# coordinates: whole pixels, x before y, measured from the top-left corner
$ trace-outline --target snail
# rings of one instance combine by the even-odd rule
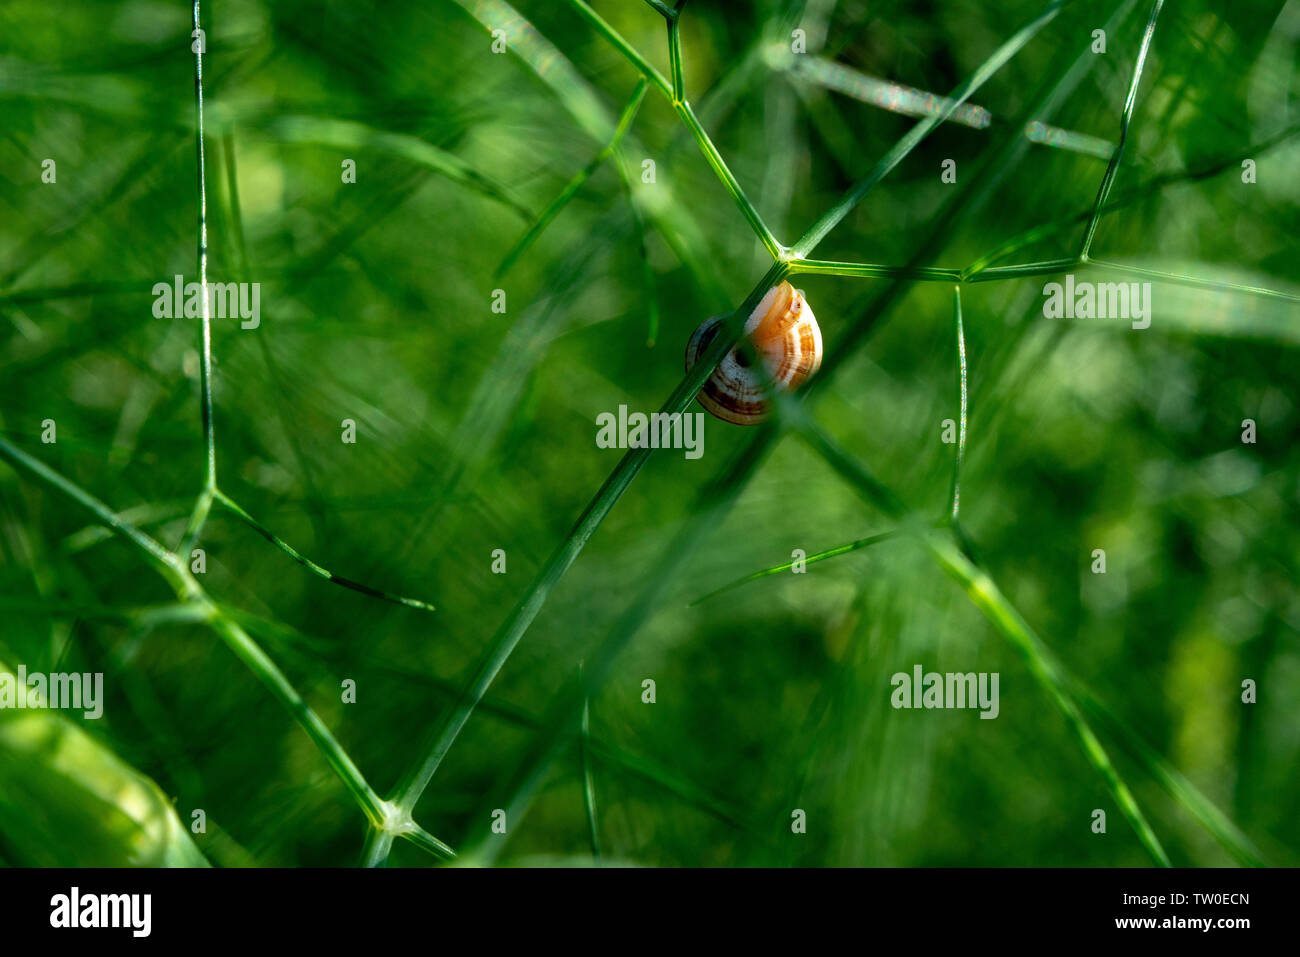
[[[745,330],[775,387],[792,391],[817,371],[822,360],[822,339],[815,317],[802,292],[784,281],[764,295],[745,324]],[[743,425],[755,424],[766,418],[769,408],[762,377],[750,366],[745,352],[738,347],[728,352],[696,397],[706,410],[723,421]],[[711,317],[695,330],[686,347],[685,365],[688,372],[724,325],[724,315]]]

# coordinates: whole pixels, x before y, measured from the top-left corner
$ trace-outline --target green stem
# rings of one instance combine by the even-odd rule
[[[394,835],[379,828],[372,826],[367,835],[367,839],[362,853],[361,866],[369,868],[384,866],[391,851]]]
[[[180,556],[189,556],[200,536],[209,516],[216,492],[216,487],[205,484],[196,501],[178,550]]]
[[[1083,710],[1101,725],[1107,727],[1120,745],[1145,767],[1152,777],[1178,805],[1187,810],[1216,841],[1243,866],[1259,867],[1268,866],[1260,852],[1249,838],[1193,784],[1156,751],[1148,745],[1132,727],[1101,701],[1081,682],[1074,679],[1072,683]]]
[[[791,274],[817,274],[874,278],[883,278],[949,282],[960,281],[960,272],[955,269],[932,267],[915,267],[862,263],[823,261],[799,258],[790,261]]]
[[[674,103],[676,111],[696,140],[710,165],[755,233],[774,259],[780,261],[787,253],[768,228],[760,215],[746,195],[702,126],[690,104],[684,100]]]
[[[1019,653],[1033,675],[1062,713],[1089,761],[1102,777],[1109,791],[1145,849],[1159,866],[1170,867],[1171,862],[1128,787],[1067,689],[1067,677],[1058,662],[985,572],[975,566],[960,550],[951,538],[937,538],[932,536],[926,542],[941,566],[962,588],[969,598]]]
[[[986,572],[976,566],[959,548],[950,530],[941,531],[911,522],[923,543],[941,567],[958,582],[967,596],[1022,657],[1030,671],[1063,715],[1089,761],[1102,777],[1121,811],[1154,861],[1161,866],[1170,866],[1169,860],[1132,794],[1084,717],[1067,687],[1067,677],[1063,668]],[[808,442],[831,466],[848,480],[866,502],[901,519],[901,503],[891,495],[882,495],[882,484],[864,467],[815,427],[807,426],[803,431]]]
[[[1126,143],[1139,85],[1159,14],[1165,0],[1155,0],[1142,41],[1121,118],[1120,138],[1107,166],[1086,230],[1079,257],[1082,261],[1087,261],[1103,207],[1113,186]]]
[[[680,20],[675,14],[667,19],[668,41],[672,90],[672,100],[674,104],[685,102],[684,77],[680,37]]]
[[[435,606],[421,600],[384,591],[339,575],[318,564],[300,553],[260,523],[224,492],[219,489],[214,492],[215,501],[234,514],[252,529],[314,574],[336,585],[389,602],[428,611],[435,611]]]
[[[861,201],[870,190],[899,163],[934,129],[945,120],[1059,13],[1064,0],[1055,0],[1046,11],[1011,37],[966,80],[953,91],[943,109],[918,121],[909,131],[876,165],[867,176],[850,189],[842,198],[811,226],[790,250],[792,258],[805,259],[815,248]]]
[[[443,719],[426,750],[424,758],[399,788],[397,802],[406,811],[412,810],[479,702],[556,586],[651,455],[651,448],[630,448],[576,522],[570,533],[544,564],[489,643],[469,684]],[[712,371],[740,338],[740,323],[735,316],[747,316],[767,290],[785,278],[786,266],[777,262],[759,282],[732,318],[725,333],[717,335],[709,348],[674,391],[660,411],[669,414],[683,413]]]
[[[981,268],[969,273],[963,272],[960,281],[973,283],[1004,280],[1031,276],[1056,274],[1086,265],[1082,260],[1076,258],[1051,260],[1000,267]]]
[[[667,98],[695,138],[710,165],[757,236],[776,261],[783,258],[784,250],[747,197],[702,126],[685,97],[677,16],[669,18],[670,47],[677,49],[670,56],[673,77],[671,83],[659,73],[615,30],[582,0],[569,0],[572,6],[652,83]]]
[[[583,781],[583,795],[592,855],[594,860],[600,861],[600,849],[596,810],[595,788],[591,765],[590,716],[590,696],[584,696],[581,723],[580,748],[580,758]]]
[[[757,236],[775,260],[782,260],[787,253],[768,228],[758,212],[749,200],[700,123],[689,102],[684,100],[674,103],[676,111],[696,140],[710,165]]]
[[[372,823],[378,824],[384,821],[384,803],[369,785],[353,761],[316,713],[305,701],[266,653],[241,627],[222,616],[212,604],[211,626],[240,660],[246,664],[301,726],[354,797]]]
[[[1265,298],[1272,298],[1290,302],[1300,302],[1300,295],[1287,293],[1263,287],[1258,287],[1218,280],[1213,280],[1181,275],[1132,265],[1092,259],[1088,261],[1088,266],[1105,271],[1113,271],[1139,277],[1148,277],[1153,279],[1192,287],[1244,293]]]
[[[583,0],[569,0],[571,7],[599,33],[644,76],[671,101],[673,97],[673,89],[668,80],[656,69],[606,21]]]
[[[572,728],[581,712],[582,703],[599,690],[617,658],[657,608],[662,607],[665,590],[684,560],[711,531],[721,523],[742,489],[744,481],[766,454],[777,430],[769,423],[700,494],[692,514],[698,515],[697,521],[686,523],[662,552],[652,571],[642,577],[641,591],[612,628],[573,686],[558,693],[537,735],[507,785],[499,806],[507,810],[508,818],[518,827],[542,782],[547,768],[560,755],[573,735]],[[487,864],[493,862],[505,843],[505,836],[493,834],[481,824],[465,841],[468,855]]]
[[[692,601],[690,605],[695,606],[724,592],[747,583],[792,569],[798,562],[806,566],[856,551],[898,537],[898,531],[888,531],[857,540],[798,559],[765,568],[724,585]]]
[[[342,746],[270,658],[241,626],[223,614],[190,572],[185,563],[135,526],[125,521],[105,504],[0,436],[0,456],[32,474],[82,505],[144,552],[173,587],[181,601],[195,606],[197,615],[218,634],[235,655],[255,674],[302,727],[353,796],[372,823],[379,827],[387,820],[387,807],[370,786]]]
[[[207,275],[208,256],[204,129],[203,85],[202,78],[203,42],[196,42],[194,46],[196,66],[195,73],[195,89],[197,116],[196,134],[198,191],[199,195],[197,256],[202,297],[200,375],[202,422],[206,445],[206,470],[205,489],[214,489],[216,485],[216,467],[211,378],[211,330]],[[193,29],[200,31],[200,0],[193,0]],[[200,521],[193,531],[196,538],[201,528]]]
[[[521,237],[503,259],[496,271],[496,278],[504,276],[599,167],[614,153],[631,126],[643,100],[649,83],[645,77],[641,77],[621,115],[612,138],[581,171],[574,176],[560,193],[539,215],[534,223]]]
[[[400,835],[416,846],[443,860],[453,860],[456,856],[455,850],[422,828],[417,825],[413,830],[405,832]]]
[[[1181,170],[1158,174],[1123,191],[1105,204],[1101,211],[1103,216],[1130,205],[1169,185],[1198,181],[1215,177],[1230,169],[1235,169],[1242,159],[1257,156],[1276,147],[1300,132],[1300,123],[1294,123],[1267,137],[1193,170]],[[986,267],[1018,250],[1034,244],[1073,225],[1087,223],[1092,212],[1090,207],[1068,217],[1032,228],[1011,238],[964,269],[963,276],[983,271]]]
[[[120,533],[144,552],[161,568],[179,572],[185,570],[184,565],[158,542],[100,501],[41,462],[0,436],[0,456],[28,471],[69,497],[98,517],[104,524]]]
[[[951,494],[950,519],[955,523],[958,518],[960,503],[960,472],[963,460],[966,442],[968,403],[966,349],[964,335],[960,286],[954,286],[954,305],[958,367],[958,383],[960,406],[958,440],[955,455]]]

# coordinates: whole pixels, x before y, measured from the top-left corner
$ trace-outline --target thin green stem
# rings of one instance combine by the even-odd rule
[[[1077,258],[1052,260],[1001,267],[980,266],[981,260],[962,272],[960,278],[961,283],[979,283],[1043,275],[1052,275],[1074,270],[1114,272],[1126,275],[1200,288],[1240,293],[1290,302],[1300,302],[1300,295],[1262,287],[1184,275],[1128,264],[1091,259],[1085,261]]]
[[[504,276],[599,167],[614,153],[631,126],[644,98],[649,83],[644,76],[639,79],[632,95],[622,113],[612,138],[581,171],[572,178],[561,192],[539,215],[534,223],[520,238],[504,257],[495,274],[498,279]]]
[[[755,233],[774,259],[779,261],[786,257],[786,251],[771,232],[754,206],[749,200],[704,129],[689,102],[682,100],[674,104],[676,111],[695,138],[710,165]]]
[[[674,104],[685,102],[684,76],[680,37],[680,19],[674,14],[667,19],[668,42],[670,65],[670,72],[672,87],[672,100]]]
[[[394,840],[394,835],[377,827],[372,827],[368,832],[361,858],[361,866],[369,868],[385,866]]]
[[[196,40],[194,44],[196,66],[195,70],[197,174],[199,200],[197,257],[202,299],[201,330],[200,379],[202,422],[206,445],[206,468],[205,489],[216,489],[216,467],[212,396],[211,339],[210,307],[207,276],[208,255],[204,128],[203,84],[202,72],[204,40]],[[193,29],[200,32],[200,0],[193,0]],[[203,523],[199,522],[193,533],[196,537]]]
[[[783,57],[775,62],[795,81],[844,94],[866,104],[906,116],[919,117],[942,111],[947,105],[947,99],[925,90],[907,87],[862,72],[844,64],[822,57],[801,55]],[[1100,138],[1033,120],[1018,129],[1028,142],[1108,161],[1115,145]],[[951,114],[950,121],[975,129],[987,129],[995,124],[1005,125],[1006,121],[983,107],[973,104],[964,104]]]
[[[730,582],[690,602],[691,607],[697,605],[729,590],[759,579],[791,570],[796,564],[809,565],[854,552],[898,537],[898,531],[888,531],[857,540],[798,559],[765,568]]]
[[[233,651],[263,683],[301,726],[354,797],[372,823],[384,821],[384,802],[372,789],[342,746],[269,657],[242,627],[221,616],[213,604],[210,625]]]
[[[570,5],[574,7],[577,13],[599,33],[644,76],[671,101],[673,97],[673,88],[669,81],[606,21],[583,0],[569,0]]]
[[[918,532],[923,543],[941,567],[958,582],[968,597],[1020,655],[1033,675],[1063,715],[1089,761],[1102,777],[1121,811],[1154,861],[1161,866],[1170,866],[1169,860],[1133,796],[1079,709],[1067,686],[1067,673],[985,571],[977,567],[958,546],[950,530],[941,531],[911,521],[909,526]],[[898,514],[900,504],[896,496],[883,495],[880,481],[816,427],[806,426],[802,431],[809,444],[859,492],[864,501],[888,513]]]
[[[379,826],[389,819],[389,807],[373,790],[345,750],[271,659],[241,626],[223,613],[190,572],[186,564],[141,530],[124,520],[105,504],[0,436],[0,457],[29,472],[83,506],[121,534],[149,557],[183,602],[194,606],[198,617],[214,630],[227,646],[262,682],[305,731],[374,825]]]
[[[403,832],[401,836],[416,846],[443,860],[452,860],[456,858],[456,853],[452,848],[416,824],[413,830]]]
[[[428,611],[435,611],[435,606],[422,600],[399,595],[369,586],[337,574],[306,557],[281,539],[254,518],[227,494],[218,489],[214,495],[216,502],[238,517],[252,529],[314,574],[336,585],[389,602]]]
[[[579,518],[570,533],[547,560],[489,643],[469,684],[444,717],[427,748],[424,757],[398,790],[398,805],[408,811],[413,809],[461,730],[553,590],[654,451],[648,448],[632,448],[625,454]],[[735,311],[725,333],[718,335],[659,411],[670,414],[683,413],[715,367],[740,338],[740,316],[747,316],[767,290],[781,281],[787,272],[784,264],[776,263],[754,288],[740,308]]]
[[[1183,808],[1193,815],[1205,830],[1241,865],[1255,867],[1267,866],[1262,854],[1250,839],[1192,783],[1155,750],[1149,746],[1133,728],[1099,699],[1081,681],[1073,680],[1072,685],[1084,711],[1101,725],[1109,729],[1121,747],[1146,768],[1156,782]]]
[[[1230,169],[1235,169],[1242,159],[1256,156],[1281,144],[1300,132],[1300,122],[1285,127],[1272,135],[1195,169],[1161,173],[1122,191],[1106,203],[1100,212],[1103,216],[1130,205],[1169,185],[1198,181],[1219,175]],[[1068,217],[1032,228],[1012,237],[974,262],[963,271],[963,275],[972,275],[982,271],[994,262],[1077,224],[1087,223],[1093,210],[1091,206]]]
[[[1198,288],[1235,292],[1292,302],[1300,302],[1300,295],[1293,294],[1262,287],[1176,274],[1133,265],[1092,259],[1087,266],[1104,271],[1110,271]]]
[[[951,537],[932,537],[926,543],[942,567],[962,588],[970,599],[1021,656],[1032,674],[1061,712],[1089,761],[1102,778],[1120,810],[1155,863],[1168,868],[1171,863],[1158,838],[1148,823],[1135,798],[1081,712],[1067,685],[1067,676],[1063,668],[989,576],[975,565],[958,547]]]
[[[958,434],[950,498],[951,502],[950,513],[951,521],[955,523],[958,519],[960,503],[960,473],[965,450],[966,440],[968,406],[966,349],[964,335],[960,286],[954,286],[954,297],[955,328],[958,363],[958,384],[960,407],[958,426]]]
[[[180,544],[177,551],[178,555],[184,557],[190,556],[200,536],[209,516],[216,492],[215,487],[204,486],[196,500]]]
[[[777,431],[772,425],[761,428],[758,439],[741,450],[728,465],[699,495],[694,512],[698,520],[684,524],[648,574],[641,576],[643,583],[640,593],[615,624],[592,657],[585,663],[581,678],[557,695],[538,733],[508,783],[500,803],[516,827],[523,819],[551,764],[565,749],[584,702],[599,690],[618,657],[657,608],[661,608],[667,586],[680,569],[682,562],[715,527],[720,524],[738,497],[745,479],[765,456]],[[493,834],[481,824],[465,842],[468,855],[490,864],[504,847],[505,836]]]
[[[1142,74],[1157,22],[1164,0],[1155,0],[1143,37],[1121,118],[1121,128],[1119,141],[1109,161],[1086,229],[1079,256],[1080,260],[1087,261],[1103,207],[1113,186],[1126,143]]]
[[[600,846],[596,812],[596,801],[594,780],[591,765],[590,716],[590,695],[584,697],[582,712],[580,743],[580,758],[583,781],[583,789],[584,805],[588,827],[590,844],[593,860],[600,861]]]
[[[953,91],[943,109],[918,121],[911,129],[876,165],[873,169],[808,229],[792,247],[791,258],[804,259],[859,204],[869,191],[909,154],[931,132],[944,121],[1060,12],[1064,0],[1054,0],[1045,12],[1021,29],[1001,46],[966,80]]]
[[[667,793],[702,811],[752,834],[754,830],[728,802],[691,784],[654,759],[625,749],[589,734],[587,742],[592,758],[610,771],[623,772],[662,789]],[[288,654],[295,654],[309,667],[314,665],[324,674],[332,674],[339,649],[325,646],[289,626],[221,604],[221,613],[246,628],[250,633]],[[58,603],[57,608],[64,613],[129,621],[140,627],[201,621],[191,605],[181,604],[126,610],[68,602]],[[381,674],[412,682],[441,699],[455,699],[461,692],[459,684],[451,679],[441,678],[419,667],[371,662]],[[512,727],[534,732],[542,728],[541,718],[525,709],[490,694],[478,706],[478,714],[503,721]],[[6,599],[0,597],[0,608],[20,611],[50,607],[46,601]]]
[[[1030,246],[1065,227],[1060,223],[1050,223],[1024,232],[988,253],[980,257],[960,271],[963,281],[970,281],[970,278],[988,270],[992,264],[1018,250]],[[1080,222],[1085,221],[1088,215],[1086,211],[1076,219]],[[1069,261],[1077,264],[1080,262],[1077,258]]]
[[[814,274],[848,276],[868,278],[883,278],[949,282],[960,281],[960,270],[946,268],[897,266],[878,264],[811,260],[800,258],[790,260],[791,274]]]
[[[572,6],[603,36],[667,97],[677,113],[695,138],[710,165],[755,233],[774,259],[779,260],[784,256],[784,250],[747,197],[705,130],[685,97],[679,37],[677,33],[678,20],[675,13],[669,20],[670,46],[676,45],[676,53],[670,57],[673,76],[671,83],[659,73],[615,30],[582,0],[569,0]]]
[[[175,555],[167,551],[162,545],[100,501],[41,462],[0,436],[0,456],[28,471],[69,497],[98,517],[104,524],[121,534],[143,551],[160,567],[176,571],[184,568]]]
[[[961,282],[975,283],[1004,280],[1032,276],[1056,274],[1086,265],[1082,260],[1075,258],[1050,260],[999,267],[984,268],[968,273],[963,271]]]

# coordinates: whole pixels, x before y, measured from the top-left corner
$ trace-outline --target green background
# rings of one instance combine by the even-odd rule
[[[771,262],[666,98],[652,86],[621,149],[631,187],[607,158],[502,278],[496,270],[539,212],[603,149],[638,80],[636,70],[568,3],[521,0],[512,21],[504,4],[239,2],[204,3],[209,279],[261,283],[261,328],[213,320],[214,431],[220,488],[268,528],[333,573],[437,605],[430,614],[330,585],[218,506],[203,531],[206,591],[246,625],[385,798],[415,761],[502,622],[623,454],[594,446],[599,412],[658,409],[681,380],[684,343],[701,319],[739,306]],[[702,508],[699,495],[754,437],[710,417],[700,460],[657,451],[560,582],[434,776],[414,818],[453,847],[489,823],[548,710],[647,585],[663,586],[590,705],[589,773],[574,748],[552,763],[526,818],[511,820],[502,862],[583,862],[593,854],[582,785],[589,778],[601,860],[656,865],[1145,865],[1147,854],[1056,704],[1004,638],[918,544],[904,537],[691,602],[741,576],[892,528],[806,443],[789,433],[743,478],[729,510]],[[1156,281],[1153,325],[1044,319],[1042,275],[962,286],[970,408],[959,520],[970,552],[1066,667],[1150,746],[1136,755],[1103,723],[1094,726],[1175,865],[1239,862],[1196,817],[1197,797],[1159,784],[1174,773],[1233,819],[1264,862],[1295,865],[1300,844],[1297,379],[1300,309],[1294,300]],[[197,277],[194,65],[185,3],[9,1],[0,12],[0,434],[174,549],[204,479],[197,322],[152,317],[152,284]],[[105,672],[105,718],[81,724],[91,756],[50,772],[57,752],[0,736],[0,856],[7,864],[155,862],[82,835],[117,828],[115,774],[152,777],[184,823],[201,807],[209,825],[193,842],[214,865],[356,864],[367,822],[311,741],[210,627],[174,620],[175,595],[141,552],[28,470],[0,467],[0,660],[30,669]],[[1296,296],[1298,17],[1295,3],[1192,0],[1161,11],[1112,197],[1125,203],[1100,219],[1095,257]],[[689,2],[680,20],[687,97],[746,195],[778,238],[791,244],[917,122],[820,86],[791,64],[790,29],[806,29],[808,54],[939,95],[952,90],[1047,5],[1042,2]],[[1029,229],[1054,225],[1000,264],[1074,256],[1107,161],[1020,137],[1028,111],[1069,78],[1048,123],[1115,144],[1149,5],[1071,3],[970,98],[993,114],[987,129],[943,123],[882,180],[816,251],[832,260],[963,267]],[[816,423],[927,519],[945,515],[955,453],[939,432],[959,408],[952,284],[799,275],[831,351],[852,328],[863,329],[805,406]],[[1000,673],[1000,716],[890,708],[891,674],[925,670]],[[596,9],[666,77],[665,20],[647,4],[605,0]],[[391,863],[424,866],[434,859],[399,840]],[[1092,31],[1114,18],[1104,54],[1091,54]],[[670,551],[689,527],[702,528],[697,548]],[[500,26],[511,49],[494,55],[488,30]],[[340,703],[340,681],[357,681],[357,703]],[[792,809],[807,812],[807,834],[791,833]],[[57,183],[41,182],[42,159],[57,160]],[[1242,680],[1258,683],[1258,703],[1241,703]],[[507,551],[507,574],[490,573],[495,548]],[[340,442],[342,419],[356,421],[357,443]],[[1257,183],[1242,183],[1241,159],[1255,159]],[[43,420],[57,422],[57,444],[40,442]],[[1106,550],[1106,574],[1089,572],[1095,548]],[[987,159],[1015,139],[1014,163]]]

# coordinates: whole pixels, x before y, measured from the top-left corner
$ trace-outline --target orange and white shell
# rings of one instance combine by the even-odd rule
[[[769,290],[755,308],[746,323],[744,330],[763,362],[771,382],[779,389],[793,390],[817,371],[822,359],[822,338],[815,317],[802,292],[785,281]],[[699,402],[713,415],[728,422],[744,425],[756,424],[766,418],[770,405],[765,393],[763,377],[750,367],[744,352],[738,347],[727,354],[697,395]],[[707,320],[696,329],[687,346],[684,363],[688,372],[724,326],[725,316],[716,316]]]

